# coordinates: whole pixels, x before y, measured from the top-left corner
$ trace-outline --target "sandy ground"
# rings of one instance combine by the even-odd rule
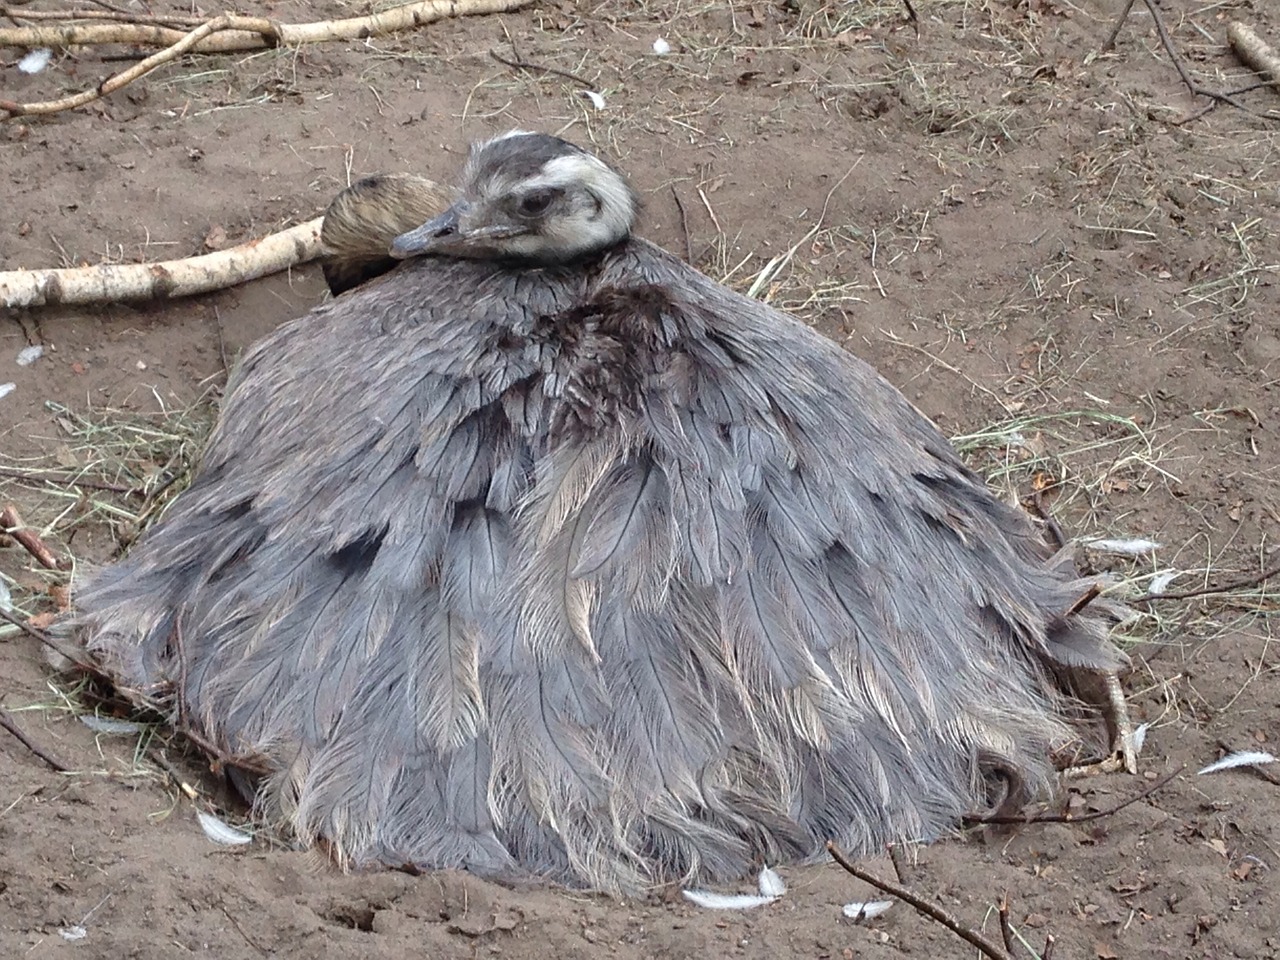
[[[1187,120],[1209,102],[1187,95],[1140,1],[1112,54],[1098,54],[1119,6],[1097,0],[919,1],[919,36],[897,6],[826,2],[562,2],[507,15],[447,22],[395,37],[249,54],[189,58],[78,112],[0,124],[0,268],[163,259],[240,241],[315,215],[351,177],[397,169],[447,178],[471,137],[520,125],[593,143],[632,173],[648,202],[642,232],[744,290],[773,258],[796,249],[761,292],[880,366],[1011,497],[1058,480],[1043,499],[1070,537],[1149,537],[1161,547],[1135,560],[1084,551],[1085,563],[1117,572],[1134,595],[1172,571],[1171,592],[1246,579],[1267,567],[1280,512],[1277,379],[1280,362],[1280,124],[1226,105]],[[902,903],[866,925],[842,919],[839,905],[869,893],[834,864],[782,870],[792,889],[781,902],[748,914],[702,912],[674,896],[624,904],[548,890],[505,890],[462,875],[338,875],[317,857],[261,842],[234,851],[211,844],[157,756],[216,801],[213,780],[158,729],[131,736],[98,735],[76,720],[85,697],[52,679],[34,642],[0,625],[0,701],[23,731],[74,771],[60,775],[0,731],[0,956],[457,958],[974,957],[973,949]],[[1186,764],[1168,786],[1099,820],[974,832],[906,855],[903,882],[998,941],[995,907],[1008,890],[1013,927],[1037,954],[1052,934],[1056,959],[1280,957],[1278,787],[1247,770],[1196,778],[1225,748],[1271,750],[1280,737],[1271,587],[1254,583],[1217,595],[1151,604],[1129,630],[1136,668],[1126,682],[1137,720],[1150,724],[1141,773],[1072,781],[1055,810],[1103,811]],[[187,302],[15,312],[0,316],[0,381],[17,385],[0,403],[0,465],[19,475],[40,464],[123,488],[159,489],[198,453],[198,427],[240,349],[325,296],[317,269],[312,267]],[[0,491],[53,546],[84,564],[107,560],[163,498],[7,477]],[[1198,83],[1224,89],[1250,82],[1223,44],[1225,21],[1238,16],[1280,39],[1280,18],[1264,4],[1162,2],[1163,17]],[[30,101],[81,88],[122,67],[92,48],[59,53],[44,74],[20,74],[12,48],[0,50],[0,95]],[[55,610],[68,574],[43,572],[19,546],[0,544],[0,582],[24,616]],[[366,12],[329,2],[273,4],[269,15],[291,22]],[[599,111],[562,75],[504,67],[492,51],[580,75],[606,98]],[[1275,92],[1241,94],[1251,111],[1280,110]],[[21,348],[40,343],[46,355],[26,368],[13,362]]]

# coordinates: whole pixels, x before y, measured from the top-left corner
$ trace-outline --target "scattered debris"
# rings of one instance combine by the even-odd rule
[[[1162,547],[1160,543],[1146,539],[1136,538],[1134,539],[1099,539],[1082,542],[1082,546],[1091,551],[1121,556],[1138,557],[1152,553]]]
[[[579,94],[591,101],[596,110],[604,110],[606,104],[604,96],[593,90],[580,90]]]
[[[1136,727],[1133,731],[1131,740],[1133,752],[1135,756],[1141,753],[1145,745],[1145,739],[1151,725],[1150,723],[1144,723]]]
[[[786,893],[787,888],[785,882],[778,873],[766,865],[760,872],[758,880],[758,887],[761,895],[766,896],[779,897]]]
[[[655,55],[662,56],[668,55],[672,49],[668,41],[662,38],[658,38],[653,43],[653,51]]]
[[[1241,767],[1249,767],[1275,763],[1278,759],[1270,753],[1258,751],[1240,751],[1229,754],[1199,770],[1198,775],[1208,774]]]
[[[16,384],[12,382],[8,382],[4,383],[0,383],[0,398],[2,398],[13,392],[16,388]]]
[[[41,345],[33,345],[24,348],[20,351],[16,359],[17,365],[24,367],[31,365],[43,355],[45,348]]]
[[[45,47],[31,50],[21,58],[18,64],[18,69],[22,72],[28,74],[37,74],[43,71],[51,61],[53,53],[52,49]]]
[[[893,901],[887,900],[878,900],[863,902],[853,902],[845,904],[841,909],[844,916],[856,922],[873,919],[883,914],[893,905]]]
[[[766,865],[761,871],[758,878],[759,894],[722,894],[701,890],[682,890],[684,897],[696,905],[709,909],[747,910],[774,902],[786,892],[785,881],[773,870]]]
[[[251,843],[253,838],[250,834],[231,827],[217,817],[197,810],[197,818],[204,832],[209,839],[218,844],[230,846],[237,846]]]
[[[97,733],[109,735],[127,735],[139,733],[144,728],[139,723],[107,717],[86,714],[78,717],[82,724]]]
[[[743,894],[729,895],[700,890],[684,890],[682,892],[686,899],[698,906],[709,909],[723,909],[742,910],[751,909],[774,902],[778,898],[772,896]]]
[[[76,942],[84,939],[88,936],[87,925],[90,919],[110,898],[112,894],[108,893],[105,897],[86,914],[78,924],[58,928],[58,935],[68,942]]]

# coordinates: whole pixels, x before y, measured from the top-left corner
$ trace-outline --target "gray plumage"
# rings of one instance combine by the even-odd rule
[[[513,133],[472,150],[457,205],[394,243],[401,267],[282,327],[250,350],[234,377],[197,479],[125,559],[96,575],[77,597],[81,635],[127,687],[171,690],[174,720],[229,757],[257,757],[272,769],[256,796],[261,813],[286,822],[305,843],[324,838],[343,864],[461,867],[508,881],[533,876],[623,893],[670,881],[734,879],[758,864],[806,860],[832,838],[861,854],[903,838],[932,839],[1003,791],[1021,802],[1050,783],[1049,752],[1071,734],[1060,714],[1060,681],[1106,675],[1123,666],[1096,608],[1069,613],[1086,588],[1062,556],[1050,559],[1025,516],[996,499],[929,422],[869,366],[786,315],[730,291],[630,232],[636,203],[623,178],[597,158],[551,137]]]

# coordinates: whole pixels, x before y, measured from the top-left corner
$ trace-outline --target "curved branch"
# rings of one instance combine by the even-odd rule
[[[86,104],[109,94],[162,65],[173,60],[197,46],[203,40],[218,32],[233,29],[232,24],[240,18],[225,16],[207,22],[185,34],[179,34],[180,39],[176,43],[102,82],[96,87],[52,101],[40,101],[24,104],[0,99],[0,110],[8,114],[1,119],[10,119],[17,116],[47,114],[73,109]],[[163,30],[164,28],[153,27],[148,30]]]
[[[203,36],[192,48],[193,52],[211,53],[256,50],[274,46],[366,38],[413,28],[447,18],[508,12],[528,5],[533,0],[422,0],[363,17],[298,24],[280,24],[262,17],[227,16],[216,18],[228,24],[214,36]],[[155,25],[106,22],[57,25],[43,25],[0,29],[0,46],[40,47],[126,43],[169,47],[183,40],[183,31]]]

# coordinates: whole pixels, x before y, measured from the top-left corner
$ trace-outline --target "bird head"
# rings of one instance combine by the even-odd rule
[[[550,135],[514,131],[474,146],[463,171],[458,200],[442,214],[393,240],[391,255],[400,258],[430,255],[477,259],[510,259],[547,263],[567,262],[604,250],[629,236],[637,213],[637,197],[625,177],[601,159],[564,140]]]

